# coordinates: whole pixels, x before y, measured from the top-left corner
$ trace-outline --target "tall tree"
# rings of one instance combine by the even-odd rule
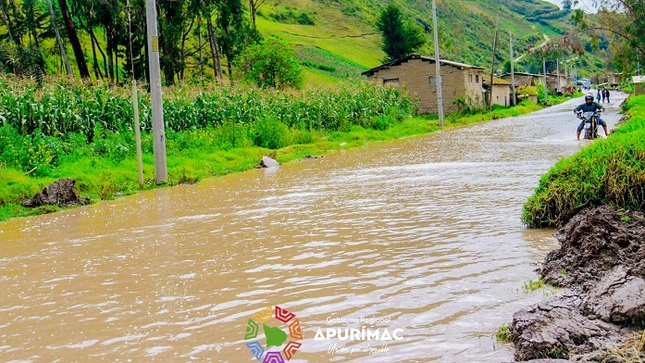
[[[22,5],[25,16],[25,20],[24,23],[29,35],[30,47],[36,56],[36,62],[40,75],[45,75],[44,57],[42,55],[40,43],[41,33],[47,33],[47,26],[46,24],[48,15],[41,7],[36,5],[36,0],[24,0]]]
[[[14,10],[14,14],[10,14],[8,7],[13,7],[15,10],[15,4],[10,1],[5,5],[5,0],[0,0],[0,9],[2,13],[2,20],[6,26],[9,39],[19,48],[22,48],[21,36],[18,32],[16,27],[12,19],[12,15],[16,15]]]
[[[208,28],[209,40],[213,62],[213,67],[217,82],[220,83],[223,79],[223,74],[221,62],[221,53],[219,47],[219,43],[217,38],[215,28],[210,14],[207,18],[207,24]]]
[[[594,43],[598,43],[599,36],[603,33],[607,33],[613,36],[612,44],[617,53],[617,57],[626,57],[629,59],[619,59],[617,63],[626,65],[631,64],[635,65],[639,60],[643,61],[645,54],[645,13],[645,0],[594,0],[594,4],[602,7],[591,21],[590,16],[579,9],[575,10],[573,17],[574,21],[580,29],[587,32],[593,37]]]
[[[70,13],[68,5],[66,0],[58,0],[58,2],[68,35],[69,40],[72,47],[81,78],[85,79],[89,79],[90,75],[80,41]]]
[[[159,38],[162,56],[160,59],[160,66],[164,76],[165,82],[168,86],[175,84],[175,80],[182,74],[186,64],[182,62],[181,48],[180,47],[182,34],[189,25],[192,18],[188,13],[188,1],[184,0],[158,0],[157,4],[159,8]]]
[[[377,27],[382,34],[382,38],[383,42],[382,49],[386,54],[385,62],[391,62],[405,57],[419,49],[425,42],[424,35],[416,28],[404,23],[403,17],[399,8],[392,4],[390,4],[382,11],[378,20]]]
[[[251,23],[250,25],[252,30],[257,30],[256,23],[256,15],[259,8],[261,6],[265,3],[266,0],[249,0],[249,5],[250,19]]]
[[[51,0],[46,0],[49,10],[51,17],[52,26],[55,32],[58,45],[59,45],[59,49],[70,80],[74,80],[74,77],[65,48],[65,46],[60,35],[58,27],[56,23],[56,18],[55,14]]]
[[[219,41],[222,53],[226,57],[228,64],[228,72],[231,83],[233,83],[233,64],[238,54],[243,51],[245,47],[252,43],[256,42],[259,37],[257,33],[250,28],[244,16],[244,8],[241,0],[223,0],[218,3],[217,24],[220,32]]]

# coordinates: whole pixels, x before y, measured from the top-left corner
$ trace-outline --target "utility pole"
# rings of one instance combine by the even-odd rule
[[[543,72],[544,90],[544,98],[545,104],[548,103],[548,94],[547,85],[546,66],[546,61],[544,57],[543,58]]]
[[[515,106],[516,104],[516,90],[515,85],[514,68],[513,41],[512,32],[509,32],[510,40],[510,59],[511,81],[511,86],[512,96],[511,105]]]
[[[558,57],[556,60],[556,65],[557,79],[558,89],[560,92],[561,87],[560,76],[559,59]],[[557,97],[557,94],[556,95]]]
[[[138,174],[139,188],[143,190],[144,184],[142,152],[142,145],[140,131],[140,126],[138,102],[137,84],[136,80],[133,56],[132,35],[131,7],[129,0],[127,0],[128,20],[129,42],[130,58],[132,77],[132,97],[134,116],[135,136],[138,167]]]
[[[438,30],[437,25],[436,4],[436,0],[432,0],[433,19],[434,41],[435,60],[436,70],[436,82],[437,98],[438,108],[439,126],[444,126],[443,96],[442,95],[442,79],[440,71],[440,55],[439,51]]]
[[[153,149],[155,160],[155,180],[157,184],[164,184],[167,180],[166,154],[164,126],[161,84],[158,33],[157,26],[157,17],[155,0],[146,0],[147,39],[149,55],[149,67],[151,98],[152,104],[153,134],[154,139],[153,144]]]
[[[492,104],[493,100],[492,101],[493,94],[494,74],[495,60],[495,56],[497,44],[498,30],[498,22],[496,22],[496,26],[495,30],[494,41],[492,56],[491,74],[490,79],[490,83],[489,87],[490,87],[488,94],[488,99],[489,97],[488,104],[489,108],[492,108]]]

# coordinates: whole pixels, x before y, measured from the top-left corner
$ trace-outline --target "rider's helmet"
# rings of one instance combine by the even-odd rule
[[[588,93],[585,97],[585,101],[587,102],[589,101],[593,101],[594,99],[593,95],[589,94]]]

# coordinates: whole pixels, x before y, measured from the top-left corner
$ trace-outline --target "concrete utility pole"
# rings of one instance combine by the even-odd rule
[[[133,57],[132,32],[131,11],[130,1],[127,0],[128,21],[129,43],[130,58],[132,77],[132,97],[134,116],[135,133],[136,149],[138,165],[138,174],[139,188],[143,190],[144,184],[142,152],[142,145],[140,133],[140,124],[138,102],[137,84],[135,75],[135,71]]]
[[[433,18],[434,42],[436,72],[436,82],[437,98],[438,108],[439,126],[444,126],[443,96],[442,95],[442,79],[440,71],[440,56],[439,52],[438,31],[437,26],[436,5],[436,1],[432,0]]]
[[[548,103],[548,93],[547,84],[546,65],[546,61],[544,57],[543,60],[543,68],[544,92],[544,98],[545,104]]]
[[[515,106],[516,104],[516,94],[515,79],[514,74],[513,43],[513,39],[512,34],[513,33],[509,32],[510,40],[510,60],[511,82],[511,91],[512,95],[511,105]]]
[[[150,87],[151,92],[153,127],[153,149],[155,160],[155,180],[157,184],[164,184],[167,180],[166,154],[164,126],[161,84],[157,22],[156,5],[154,0],[146,0],[147,40],[148,45],[149,61]]]
[[[556,59],[556,66],[557,72],[556,70],[557,77],[558,91],[561,91],[560,73],[559,60],[559,59],[560,58]],[[556,95],[557,97],[557,94]]]
[[[497,45],[498,31],[498,22],[496,22],[496,26],[495,30],[494,41],[492,56],[491,74],[490,79],[490,88],[488,94],[489,98],[488,103],[488,107],[492,109],[493,97],[494,79],[495,57],[496,49]]]

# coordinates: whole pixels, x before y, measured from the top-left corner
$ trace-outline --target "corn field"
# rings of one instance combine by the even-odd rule
[[[176,131],[182,131],[212,127],[228,123],[239,125],[252,124],[264,119],[276,119],[292,129],[340,131],[346,130],[353,125],[369,126],[369,120],[380,115],[387,115],[399,120],[416,112],[416,107],[413,101],[398,89],[381,87],[365,83],[317,91],[289,92],[266,91],[254,89],[223,88],[207,92],[191,89],[172,89],[165,91],[163,107],[166,128]],[[111,88],[107,86],[93,86],[77,85],[37,87],[33,84],[10,84],[5,80],[0,80],[0,86],[5,89],[0,99],[0,126],[9,126],[18,130],[21,135],[41,134],[45,136],[58,136],[70,133],[86,135],[88,142],[92,142],[97,128],[119,133],[133,132],[133,109],[130,88]],[[151,110],[149,94],[139,91],[140,120],[144,132],[151,132]]]

